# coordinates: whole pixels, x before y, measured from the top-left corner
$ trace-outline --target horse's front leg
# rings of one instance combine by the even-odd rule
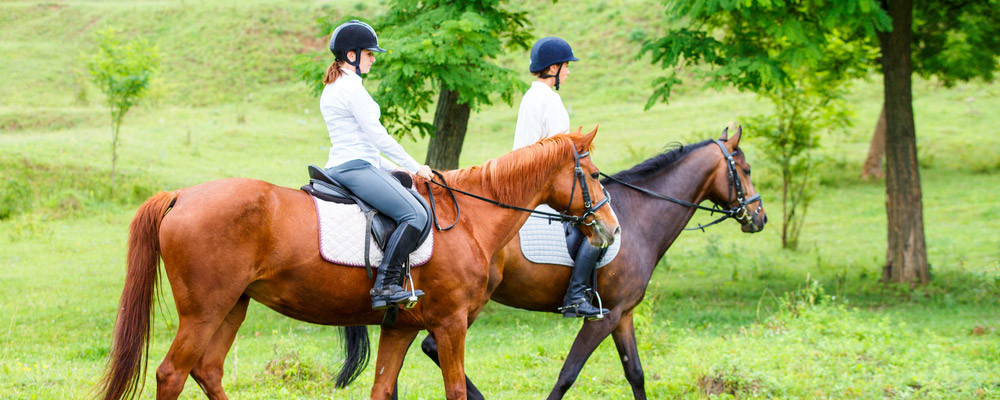
[[[621,319],[615,328],[612,334],[624,371],[626,377],[632,388],[635,400],[646,400],[646,395],[644,385],[644,374],[639,357],[636,341],[632,316],[632,312],[630,309]]]
[[[431,330],[431,334],[437,339],[439,360],[445,386],[445,393],[448,400],[467,400],[464,366],[464,356],[465,342],[468,326],[467,318],[462,317],[448,318],[439,326]]]
[[[595,321],[585,321],[575,340],[560,372],[557,382],[547,398],[550,400],[561,399],[576,380],[582,368],[592,353],[598,346],[612,331],[616,326],[620,315],[613,310],[604,319]]]
[[[380,336],[378,352],[376,362],[375,378],[370,397],[372,399],[389,399],[393,394],[398,376],[406,353],[410,345],[418,334],[419,330],[404,330],[382,327]]]
[[[440,362],[436,340],[432,334],[428,334],[421,344],[421,349],[440,369]],[[482,394],[469,378],[466,375],[465,379],[466,383],[467,397],[470,400],[484,400],[484,396]],[[393,393],[391,400],[398,400],[398,384],[396,389]]]

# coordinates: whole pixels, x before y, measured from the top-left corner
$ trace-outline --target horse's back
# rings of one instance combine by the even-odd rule
[[[305,245],[304,241],[276,241],[274,237],[294,233],[303,235],[317,232],[315,212],[308,195],[300,191],[274,185],[264,181],[240,178],[230,178],[204,183],[180,190],[173,208],[164,216],[160,231],[160,238],[164,262],[170,264],[173,258],[187,258],[177,262],[189,262],[195,257],[212,260],[216,263],[237,263],[243,260],[256,260],[248,264],[260,264],[259,260],[277,257],[299,250],[284,247]]]

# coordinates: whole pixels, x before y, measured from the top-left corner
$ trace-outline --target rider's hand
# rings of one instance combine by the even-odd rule
[[[432,180],[433,176],[430,167],[426,165],[421,165],[416,173],[416,175],[427,180]]]

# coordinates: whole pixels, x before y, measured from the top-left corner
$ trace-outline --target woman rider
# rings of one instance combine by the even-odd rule
[[[514,150],[526,146],[553,135],[568,132],[570,127],[568,113],[556,91],[569,75],[569,62],[580,60],[575,57],[569,44],[563,39],[556,37],[546,37],[537,41],[531,49],[529,70],[536,77],[520,103],[514,139]],[[589,302],[585,296],[586,286],[595,269],[597,261],[604,252],[604,249],[590,245],[578,228],[565,223],[570,251],[574,251],[577,242],[581,242],[575,253],[575,263],[561,310],[565,317],[574,317],[601,318],[609,310],[596,307]]]
[[[395,220],[399,224],[387,243],[371,294],[374,309],[385,309],[406,300],[411,294],[401,286],[401,271],[408,256],[415,248],[427,219],[426,211],[397,180],[389,175],[394,166],[380,155],[383,154],[411,173],[426,179],[432,179],[430,167],[418,163],[390,136],[380,122],[380,108],[363,86],[360,75],[369,71],[375,59],[373,52],[385,52],[378,44],[376,33],[371,26],[356,19],[337,26],[328,46],[336,58],[326,72],[324,80],[325,87],[320,100],[321,112],[328,129],[331,145],[325,171],[357,196],[382,213]],[[415,290],[415,296],[423,296],[423,291]]]

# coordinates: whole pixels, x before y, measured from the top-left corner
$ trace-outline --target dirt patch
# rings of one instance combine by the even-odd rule
[[[985,326],[974,326],[970,331],[969,336],[982,336],[990,334],[994,332],[996,328]]]
[[[60,10],[67,7],[67,6],[63,4],[53,3],[41,3],[43,4],[38,4],[36,7],[45,11],[55,11]]]
[[[296,32],[294,35],[299,44],[298,48],[296,50],[297,54],[302,54],[327,49],[329,44],[329,38],[324,36],[316,36],[315,33]]]
[[[698,381],[698,385],[702,392],[708,396],[717,395],[725,393],[733,396],[738,399],[744,394],[755,394],[759,392],[761,388],[760,383],[754,380],[745,380],[729,375],[717,374],[713,376],[706,375],[701,377]]]

